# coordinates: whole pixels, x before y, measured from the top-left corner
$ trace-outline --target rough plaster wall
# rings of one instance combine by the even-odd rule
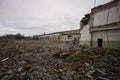
[[[101,31],[93,32],[93,41],[97,41],[98,38],[101,38],[105,41],[107,41],[107,35],[109,40],[110,41],[120,41],[120,29],[114,29],[116,30],[111,30],[107,31],[107,33],[106,35],[106,31]]]
[[[120,22],[120,2],[119,0],[118,7],[117,6],[118,10],[119,20]]]
[[[80,34],[81,32],[81,36],[80,40],[90,40],[89,27],[89,25],[88,25],[84,26],[85,27],[81,30]]]
[[[65,38],[64,36],[60,36],[60,40],[62,41],[66,39]]]
[[[79,39],[80,35],[79,34],[77,35],[73,35],[73,40],[74,38]]]
[[[68,41],[68,36],[66,35],[62,36],[60,36],[60,41]]]
[[[91,33],[93,34],[93,41],[97,41],[97,39],[101,38],[106,41],[107,40],[106,33],[105,31],[99,31]]]
[[[61,36],[60,39],[62,41],[72,41],[76,38],[77,39],[79,39],[79,35],[71,35],[71,37],[68,37],[68,35],[64,35],[66,36]]]
[[[104,9],[106,10],[103,10],[99,12],[95,13],[93,17],[94,17],[94,20],[93,23],[94,21],[93,26],[95,26],[107,24],[107,20],[108,12],[109,9]],[[118,5],[118,6],[110,8],[109,14],[108,23],[119,22],[120,20],[120,16],[119,18],[120,14],[119,15],[120,11],[120,5]],[[120,3],[119,2],[119,4],[120,4]]]
[[[98,13],[94,14],[93,18],[94,17],[93,23],[94,21],[93,26],[94,26],[106,24],[107,19],[107,15],[108,11],[107,10],[103,10],[105,11],[102,11]]]
[[[112,7],[110,10],[109,16],[108,23],[119,22],[120,18],[119,17],[118,10],[118,6],[116,7]]]

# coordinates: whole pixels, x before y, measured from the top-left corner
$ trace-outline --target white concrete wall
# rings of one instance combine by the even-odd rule
[[[119,2],[114,8],[114,5],[111,9],[110,7],[110,11],[109,9],[102,10],[96,13],[95,13],[93,17],[94,17],[93,24],[93,26],[95,26],[107,24],[107,20],[108,12],[109,10],[109,12],[108,23],[119,22],[120,20],[120,0]]]
[[[80,40],[90,41],[90,35],[89,31],[90,33],[89,29],[89,25],[88,25],[84,26],[85,27],[81,30],[80,34],[81,32],[81,36]]]
[[[77,35],[73,35],[73,39],[76,39],[74,38],[79,39],[80,35],[78,33]]]
[[[117,29],[113,30],[108,30],[106,35],[106,31],[101,31],[93,32],[93,41],[97,41],[98,38],[101,38],[105,41],[107,41],[107,36],[108,38],[108,40],[111,41],[120,41],[120,29]]]
[[[60,37],[60,41],[66,41],[67,39],[67,35],[61,35]]]
[[[80,35],[78,34],[74,34],[76,35],[71,35],[71,37],[68,37],[68,35],[61,35],[60,37],[60,41],[74,41],[75,37],[76,39],[80,39],[79,38]]]
[[[117,9],[118,7],[118,13],[120,19],[120,1],[119,1],[118,5]]]

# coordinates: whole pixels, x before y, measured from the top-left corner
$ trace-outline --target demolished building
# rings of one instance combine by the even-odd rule
[[[79,41],[80,45],[86,45],[94,47],[100,47],[111,48],[120,49],[120,36],[119,38],[120,34],[120,0],[116,0],[112,1],[103,5],[102,5],[92,8],[90,14],[86,14],[80,21],[80,29],[66,31],[58,32],[47,34],[40,35],[39,38],[42,39],[52,40],[61,41]]]
[[[39,36],[39,39],[44,39],[56,41],[76,41],[74,40],[78,41],[79,39],[79,29],[74,30],[64,31],[52,33],[48,34],[44,34]]]
[[[97,47],[97,46],[101,47],[112,48],[120,49],[120,0],[115,0],[113,1],[112,1],[103,5],[98,6],[92,9],[91,8],[90,18],[87,16],[84,17],[80,22],[81,27],[80,28],[80,35],[81,33],[80,44],[83,45],[87,45]]]

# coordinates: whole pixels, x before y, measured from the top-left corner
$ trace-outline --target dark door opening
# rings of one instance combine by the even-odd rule
[[[103,39],[98,39],[97,43],[98,41],[98,47],[102,47],[103,45]]]

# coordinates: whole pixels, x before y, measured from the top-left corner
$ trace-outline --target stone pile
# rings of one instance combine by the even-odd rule
[[[71,80],[119,80],[120,78],[120,69],[119,71],[120,67],[120,51],[118,50],[113,49],[97,48],[93,48],[86,46],[80,46],[75,49],[77,50],[76,53],[74,47],[73,53],[69,52],[68,56],[65,56],[67,55],[60,57],[62,56],[60,55],[64,53],[58,53],[54,54],[53,56],[56,57],[56,54],[57,54],[57,58],[63,59],[63,62],[67,64],[68,65],[63,64],[64,68],[62,71],[64,71],[68,70],[67,69],[68,68],[70,68],[70,70],[66,71],[68,72],[73,73],[72,74],[68,79],[71,77]],[[65,70],[65,66],[66,67],[66,70]],[[62,58],[65,57],[64,59]],[[64,73],[66,73],[64,72],[62,72]]]
[[[119,50],[111,49],[100,48],[96,48],[85,46],[72,45],[69,47],[64,46],[66,45],[61,45],[64,47],[60,48],[56,47],[52,45],[53,46],[36,46],[35,44],[35,47],[28,46],[25,48],[21,47],[17,48],[12,47],[14,48],[8,47],[10,48],[2,47],[0,49],[0,80],[120,80],[120,52]]]

